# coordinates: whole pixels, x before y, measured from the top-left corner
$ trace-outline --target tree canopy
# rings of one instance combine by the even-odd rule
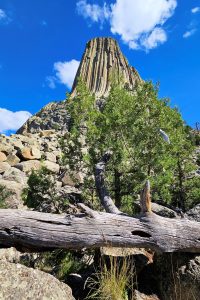
[[[181,208],[184,210],[199,201],[200,195],[200,178],[192,177],[191,172],[196,169],[192,156],[194,148],[188,127],[184,122],[177,108],[170,108],[168,99],[158,99],[158,85],[154,86],[151,82],[145,82],[137,86],[134,91],[129,91],[122,82],[113,80],[109,96],[105,99],[96,100],[94,95],[89,93],[84,83],[80,78],[75,98],[67,98],[67,109],[71,116],[71,123],[69,136],[62,140],[63,154],[63,163],[73,170],[82,171],[85,175],[85,196],[88,200],[95,189],[93,175],[95,164],[106,151],[112,151],[112,157],[107,170],[107,184],[116,205],[122,209],[128,211],[132,210],[132,202],[137,199],[146,179],[150,180],[152,188],[152,200],[165,202]],[[169,137],[170,143],[165,141],[160,131],[165,132]]]

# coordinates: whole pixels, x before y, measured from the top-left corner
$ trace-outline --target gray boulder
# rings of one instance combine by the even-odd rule
[[[191,219],[189,220],[193,220],[199,222],[200,222],[200,203],[198,204],[194,207],[188,211],[187,212],[186,214],[187,218]]]
[[[0,293],[0,299],[9,300],[27,300],[31,299],[38,300],[75,300],[72,295],[71,289],[65,284],[61,282],[51,275],[38,270],[32,269],[19,264],[16,264],[5,261],[0,261],[0,280],[1,284]]]

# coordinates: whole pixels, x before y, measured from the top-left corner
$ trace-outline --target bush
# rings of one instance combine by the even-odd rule
[[[7,198],[13,194],[13,192],[9,191],[4,187],[6,186],[0,185],[0,208],[7,208],[6,201]]]
[[[47,168],[43,167],[39,170],[32,170],[27,182],[28,187],[24,189],[23,194],[23,198],[24,202],[28,207],[33,208],[40,211],[51,212],[59,213],[64,210],[68,202],[67,199],[63,199],[59,194],[57,188],[56,179],[50,171]]]

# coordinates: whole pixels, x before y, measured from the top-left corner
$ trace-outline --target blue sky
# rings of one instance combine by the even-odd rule
[[[177,105],[187,123],[193,126],[200,121],[200,103],[199,99],[200,73],[200,0],[104,0],[21,0],[0,0],[0,132],[6,132],[10,130],[16,130],[30,115],[35,113],[50,101],[65,99],[66,90],[70,90],[72,82],[86,43],[89,39],[99,36],[111,36],[118,40],[120,47],[130,63],[137,69],[144,80],[151,79],[155,82],[160,82],[160,96],[169,97],[173,106]]]

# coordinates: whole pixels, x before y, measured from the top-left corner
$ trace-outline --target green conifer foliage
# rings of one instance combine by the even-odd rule
[[[199,188],[200,182],[198,178],[191,178],[190,174],[195,168],[192,158],[194,147],[189,136],[188,128],[184,123],[178,109],[169,107],[169,99],[158,99],[158,86],[154,86],[151,82],[146,82],[138,86],[133,93],[123,87],[123,83],[113,81],[109,97],[101,101],[101,108],[98,106],[94,96],[89,94],[84,83],[80,79],[77,91],[77,96],[67,101],[67,109],[71,115],[71,128],[68,138],[62,140],[63,154],[63,162],[72,170],[82,170],[86,173],[85,180],[85,194],[89,200],[91,191],[95,189],[93,176],[94,167],[104,153],[109,150],[113,153],[112,158],[108,166],[106,175],[108,187],[117,206],[125,210],[130,210],[133,202],[138,196],[145,181],[149,179],[152,186],[152,197],[155,201],[159,200],[180,207],[184,210],[199,201]],[[166,142],[160,133],[160,129],[169,136],[170,143]]]

